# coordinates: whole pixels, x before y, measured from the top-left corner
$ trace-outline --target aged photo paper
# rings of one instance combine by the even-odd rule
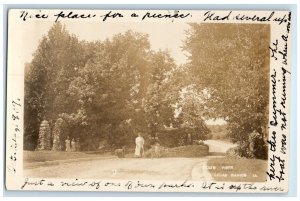
[[[8,13],[7,76],[6,185],[7,190],[54,191],[185,192],[277,193],[288,193],[290,127],[291,77],[291,11],[185,10],[96,10],[40,9],[10,9]]]

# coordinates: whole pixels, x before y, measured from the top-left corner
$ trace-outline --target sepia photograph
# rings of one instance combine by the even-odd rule
[[[237,181],[262,182],[266,180],[267,162],[267,130],[268,111],[270,26],[251,24],[206,24],[196,23],[175,25],[173,34],[166,24],[155,24],[127,23],[112,23],[106,26],[95,28],[94,24],[85,23],[81,25],[56,22],[47,30],[42,29],[43,36],[30,45],[35,49],[25,64],[24,141],[24,175],[30,177],[76,178],[145,179]]]
[[[100,21],[87,19],[100,16],[92,11],[48,10],[13,10],[10,37],[14,37],[9,44],[10,65],[20,69],[20,78],[16,70],[11,73],[22,87],[19,98],[12,99],[11,109],[14,121],[22,120],[20,124],[13,124],[15,149],[21,139],[21,150],[9,152],[7,170],[12,174],[17,174],[23,179],[18,188],[64,190],[68,187],[85,190],[103,180],[107,181],[104,186],[116,190],[131,189],[130,182],[137,181],[136,190],[141,191],[226,191],[242,191],[285,192],[287,162],[285,157],[288,152],[285,131],[288,127],[289,103],[284,103],[289,97],[288,85],[289,68],[277,68],[275,62],[288,61],[289,50],[284,58],[281,49],[287,42],[287,37],[274,40],[274,24],[284,30],[288,15],[284,12],[243,12],[181,11],[168,12],[150,11],[125,11],[101,11]],[[12,31],[21,24],[26,24],[19,35]],[[196,14],[202,16],[202,20],[197,20]],[[274,187],[273,182],[280,183],[279,187]],[[18,132],[22,132],[22,137],[16,137]],[[131,20],[138,17],[142,20]]]

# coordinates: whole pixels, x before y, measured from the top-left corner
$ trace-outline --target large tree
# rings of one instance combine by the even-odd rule
[[[150,59],[150,64],[147,76],[147,89],[143,96],[143,109],[145,113],[147,122],[149,129],[149,134],[154,137],[159,130],[165,126],[169,126],[172,121],[174,114],[174,110],[171,105],[172,101],[172,97],[168,96],[169,94],[173,89],[169,87],[170,77],[170,73],[175,69],[176,65],[171,57],[167,51],[160,51],[152,53]]]
[[[188,66],[192,72],[191,75],[199,89],[206,89],[210,95],[210,99],[204,103],[207,109],[206,116],[210,118],[224,118],[228,123],[229,135],[233,142],[238,142],[241,146],[248,143],[249,139],[249,134],[254,131],[258,132],[262,136],[266,135],[266,130],[268,114],[269,68],[269,56],[270,26],[262,24],[229,24],[190,24],[190,30],[188,33],[184,48],[189,54],[189,59]]]
[[[80,76],[74,78],[69,87],[67,93],[75,100],[79,101],[79,107],[86,112],[87,116],[88,130],[82,131],[81,140],[86,141],[86,148],[95,148],[100,140],[107,140],[110,145],[114,146],[118,146],[126,144],[128,139],[133,138],[135,127],[132,123],[141,104],[141,93],[145,87],[144,80],[149,63],[150,46],[147,36],[129,31],[127,33],[115,35],[112,39],[97,43],[94,48],[96,53],[79,72]]]
[[[76,101],[70,98],[65,92],[68,88],[70,83],[74,77],[78,76],[78,70],[85,65],[92,51],[87,51],[88,45],[84,42],[80,42],[77,37],[69,34],[61,23],[55,23],[45,36],[41,40],[37,49],[34,54],[31,63],[27,64],[25,68],[25,128],[24,145],[25,149],[34,149],[36,145],[38,134],[39,125],[42,120],[48,120],[51,126],[53,126],[60,113],[73,111],[76,106]]]

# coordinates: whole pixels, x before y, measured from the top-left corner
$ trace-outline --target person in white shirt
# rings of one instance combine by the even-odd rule
[[[142,137],[140,133],[138,133],[138,136],[135,140],[136,145],[135,152],[135,156],[141,158],[143,156],[144,152],[144,142],[145,142],[143,137]]]
[[[66,141],[65,139],[65,144],[66,150],[67,152],[71,151],[70,142],[69,137],[67,137]]]

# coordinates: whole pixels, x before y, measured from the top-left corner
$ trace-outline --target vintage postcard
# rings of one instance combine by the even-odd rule
[[[12,9],[8,11],[7,80],[6,178],[6,189],[11,190],[52,191],[115,191],[138,192],[216,192],[249,193],[288,193],[290,127],[291,77],[291,11],[160,10],[106,10]]]

